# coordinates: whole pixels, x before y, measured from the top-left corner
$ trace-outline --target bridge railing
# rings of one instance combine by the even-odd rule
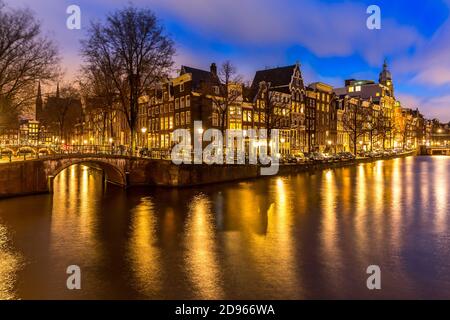
[[[0,163],[3,162],[22,161],[46,158],[61,155],[79,155],[83,154],[88,155],[104,155],[127,156],[143,157],[155,159],[170,159],[170,153],[166,150],[158,150],[142,148],[132,153],[131,149],[125,146],[101,145],[92,145],[57,145],[53,146],[41,145],[0,145]]]

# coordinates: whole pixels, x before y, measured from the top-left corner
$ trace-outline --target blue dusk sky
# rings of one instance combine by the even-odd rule
[[[450,0],[386,0],[352,1],[328,0],[133,0],[135,6],[146,6],[154,11],[176,43],[177,52],[175,69],[183,64],[206,69],[210,63],[231,60],[246,79],[251,80],[256,70],[300,62],[306,83],[321,81],[340,87],[345,79],[353,78],[377,80],[384,59],[387,59],[394,78],[397,98],[407,107],[418,108],[429,118],[437,117],[444,122],[450,121]],[[2,0],[10,7],[30,7],[42,22],[43,30],[57,41],[62,56],[67,81],[75,76],[81,62],[79,55],[79,40],[83,38],[90,20],[103,20],[108,13],[124,6],[128,2],[117,0]],[[73,4],[80,6],[82,15],[82,30],[67,30],[66,25],[66,7]],[[381,8],[382,30],[370,30],[366,28],[367,6],[377,4]]]

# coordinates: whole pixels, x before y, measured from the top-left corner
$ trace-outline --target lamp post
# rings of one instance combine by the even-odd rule
[[[327,143],[329,145],[330,151],[333,151],[333,142],[332,140],[328,140]],[[336,151],[336,145],[335,148],[334,153],[336,154],[337,149]]]
[[[146,135],[147,129],[148,128],[145,127],[141,128],[142,136],[143,139],[142,144],[143,148],[144,146],[147,147],[147,143],[145,142],[146,140]]]

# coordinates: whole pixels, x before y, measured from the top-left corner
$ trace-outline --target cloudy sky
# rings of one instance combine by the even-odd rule
[[[133,0],[134,5],[150,7],[161,20],[177,45],[176,65],[185,64],[206,69],[212,61],[219,62],[228,59],[234,62],[243,76],[250,80],[256,70],[300,62],[306,82],[321,81],[342,87],[344,80],[350,78],[377,79],[384,58],[388,59],[395,82],[397,97],[407,106],[413,108],[419,107],[427,117],[437,117],[446,122],[450,120],[450,0],[364,0],[358,1],[320,0]],[[57,41],[62,55],[67,79],[73,77],[80,65],[79,42],[84,36],[90,20],[101,20],[110,12],[127,4],[123,0],[2,0],[12,7],[30,7],[43,24],[43,30]],[[366,26],[366,9],[371,3],[381,7],[382,19],[382,30],[369,30]],[[80,6],[82,15],[82,30],[67,30],[66,25],[66,8],[73,4]]]

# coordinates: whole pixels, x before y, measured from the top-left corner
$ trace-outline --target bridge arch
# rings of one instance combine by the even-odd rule
[[[24,147],[19,147],[16,152],[16,156],[19,156],[21,152],[34,153],[32,154],[36,155],[38,151],[34,148],[29,146],[22,146]]]
[[[3,154],[7,153],[11,153],[13,155],[15,154],[15,150],[9,147],[4,147],[0,149],[0,152],[4,153]]]
[[[48,146],[44,147],[40,147],[37,151],[40,155],[40,153],[47,153],[49,155],[54,155],[56,153],[54,149],[50,147],[46,147]]]
[[[105,182],[106,182],[123,187],[127,187],[127,179],[126,175],[125,168],[117,165],[106,159],[82,158],[78,159],[61,159],[55,163],[54,159],[51,166],[47,173],[48,181],[48,187],[50,192],[54,191],[53,190],[53,183],[55,178],[64,170],[74,165],[85,165],[89,167],[99,169],[103,171],[104,175]]]

